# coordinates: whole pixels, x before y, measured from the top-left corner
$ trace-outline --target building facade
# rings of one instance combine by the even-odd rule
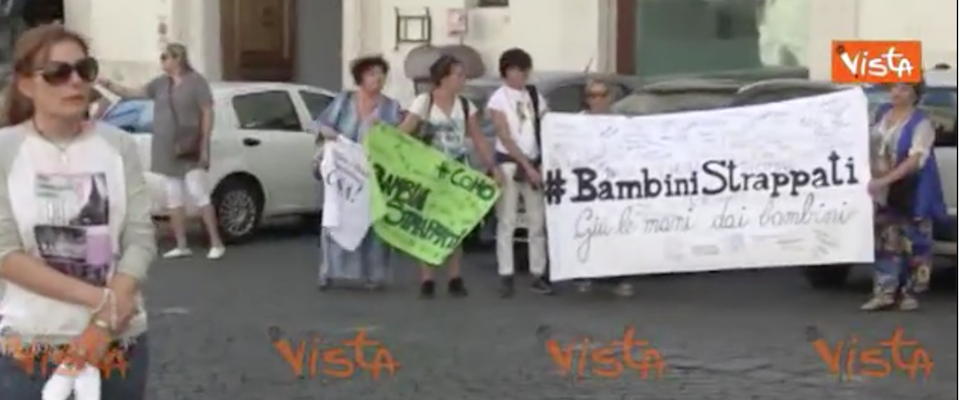
[[[196,0],[0,0],[0,15],[6,6],[19,12],[33,4],[61,1],[65,23],[88,36],[108,78],[140,83],[158,73],[158,55],[165,42],[182,42],[189,47],[196,68],[214,80],[292,80],[333,89],[350,85],[349,60],[360,55],[381,54],[394,65],[387,92],[408,99],[415,91],[404,69],[408,54],[419,47],[455,45],[473,48],[490,74],[495,73],[496,56],[509,47],[523,47],[533,55],[537,69],[606,71],[645,76],[681,73],[786,66],[807,67],[814,79],[828,79],[831,39],[922,39],[925,64],[945,63],[957,66],[957,2],[953,0],[697,0]],[[0,64],[7,55],[15,23],[0,23]]]

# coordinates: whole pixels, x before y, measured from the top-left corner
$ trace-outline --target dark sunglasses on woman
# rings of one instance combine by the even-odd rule
[[[61,85],[69,82],[75,72],[82,81],[89,83],[95,81],[98,75],[99,67],[97,60],[91,57],[87,57],[76,62],[72,63],[53,61],[47,63],[36,72],[50,85]]]

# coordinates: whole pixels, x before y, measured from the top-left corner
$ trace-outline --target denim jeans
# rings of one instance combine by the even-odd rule
[[[113,370],[107,378],[102,380],[101,387],[101,400],[142,400],[146,398],[146,385],[148,376],[149,350],[147,334],[138,337],[135,343],[127,348],[125,359],[127,363],[126,373],[124,377],[118,368]],[[48,375],[58,367],[50,361],[44,366],[40,365],[38,360],[31,373],[24,363],[8,355],[1,355],[0,360],[0,399],[31,400],[41,400],[41,393],[48,376],[43,376],[42,371],[47,371]]]

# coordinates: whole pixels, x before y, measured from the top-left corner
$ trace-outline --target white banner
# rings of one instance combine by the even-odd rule
[[[867,100],[860,89],[766,105],[641,117],[550,114],[544,120],[543,137],[546,210],[552,280],[626,275],[867,262],[873,261],[873,203],[867,189],[870,173]]]
[[[370,176],[363,145],[342,138],[325,144],[323,157],[320,167],[324,190],[322,226],[326,228],[334,241],[348,251],[352,251],[357,248],[372,225],[370,206],[370,192],[368,182]]]

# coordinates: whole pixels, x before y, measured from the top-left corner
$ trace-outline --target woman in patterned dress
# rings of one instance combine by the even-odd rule
[[[389,70],[389,64],[381,57],[365,57],[352,61],[351,73],[357,87],[355,91],[343,91],[320,116],[316,122],[321,140],[348,140],[360,143],[370,128],[379,122],[394,125],[399,123],[401,116],[401,107],[397,101],[381,93]],[[321,239],[322,259],[320,267],[319,286],[322,291],[329,288],[334,279],[363,280],[369,289],[378,289],[383,287],[389,277],[389,247],[378,238],[371,227],[357,249],[351,251],[345,249],[334,241],[327,229],[321,227]],[[315,176],[319,179],[320,160],[316,159],[314,165]]]
[[[878,108],[871,134],[874,176],[869,186],[877,204],[877,214],[875,219],[877,255],[874,269],[875,283],[872,298],[861,307],[864,311],[872,311],[895,307],[906,311],[918,308],[916,295],[927,288],[932,268],[933,254],[932,226],[947,215],[933,150],[936,131],[924,112],[916,108],[923,93],[923,83],[913,84],[894,84],[890,90],[890,103]]]

